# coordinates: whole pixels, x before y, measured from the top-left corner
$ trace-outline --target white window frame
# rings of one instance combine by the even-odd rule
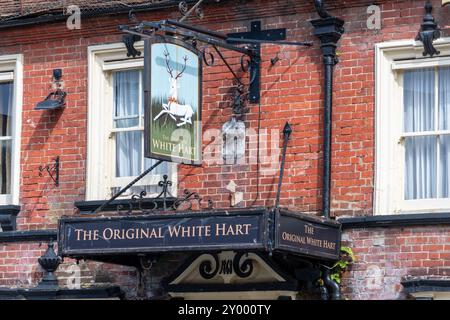
[[[442,38],[434,42],[435,46],[441,53],[436,57],[423,57],[423,46],[421,42],[412,40],[404,41],[396,41],[381,43],[375,45],[375,174],[374,203],[374,215],[380,215],[441,212],[448,212],[450,208],[450,202],[448,198],[442,199],[428,199],[404,200],[404,183],[405,161],[404,137],[412,135],[403,133],[403,70],[450,65],[450,38]]]
[[[19,205],[20,179],[20,171],[21,159],[20,155],[21,149],[22,108],[23,94],[23,54],[14,54],[12,55],[4,55],[0,56],[0,82],[13,81],[13,97],[12,114],[13,120],[12,124],[11,169],[11,194],[0,195],[0,205]]]
[[[116,131],[112,127],[112,103],[108,104],[104,102],[112,99],[112,87],[110,74],[114,71],[143,68],[144,64],[142,56],[139,58],[130,58],[126,56],[127,51],[124,43],[116,43],[112,44],[88,46],[88,127],[87,160],[86,195],[86,200],[103,200],[110,197],[111,178],[113,180],[115,158],[111,151],[115,150],[113,145],[115,140],[111,138],[111,132]],[[169,173],[169,179],[173,182],[170,192],[176,197],[177,185],[177,165],[173,163],[168,163]],[[149,175],[135,185],[157,185],[162,179],[162,175],[149,173]],[[143,53],[143,41],[135,43],[135,48],[139,50]],[[124,185],[129,183],[131,180],[128,176]]]

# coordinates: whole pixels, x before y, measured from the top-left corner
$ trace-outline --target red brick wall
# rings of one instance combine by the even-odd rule
[[[350,299],[398,299],[405,298],[400,282],[408,277],[449,278],[450,274],[450,226],[429,226],[427,227],[357,229],[346,233],[343,238],[345,244],[352,247],[357,259],[350,272],[346,273],[343,281],[344,287],[343,294]]]
[[[73,202],[85,199],[86,180],[87,110],[87,46],[121,41],[122,36],[116,25],[128,23],[127,15],[112,15],[98,18],[82,19],[82,30],[68,30],[62,22],[0,30],[0,54],[20,53],[24,54],[24,91],[21,159],[20,202],[22,209],[18,217],[18,230],[55,228],[58,217],[75,213]],[[288,149],[281,204],[304,212],[319,213],[321,204],[322,94],[321,84],[323,76],[321,52],[308,19],[317,18],[311,1],[264,1],[226,2],[206,8],[205,19],[197,23],[222,32],[243,32],[251,20],[262,20],[262,28],[287,28],[287,40],[315,41],[314,48],[263,45],[262,56],[261,129],[275,129],[281,131],[286,120],[292,124],[293,132]],[[373,1],[348,1],[340,0],[329,5],[333,14],[345,20],[346,31],[338,49],[340,61],[335,70],[335,79],[333,122],[331,207],[334,216],[372,214],[374,175],[374,43],[399,39],[414,39],[422,21],[424,1],[378,1],[382,10],[382,30],[370,30],[366,28],[367,8]],[[230,206],[229,194],[225,187],[232,178],[244,194],[242,206],[259,205],[269,206],[274,204],[278,179],[278,166],[272,175],[258,177],[257,165],[205,165],[201,168],[181,167],[179,171],[179,189],[188,188],[213,198],[217,208]],[[232,76],[216,57],[216,66],[204,68],[203,130],[220,128],[231,116],[231,100]],[[48,94],[53,68],[62,68],[65,89],[68,93],[66,109],[55,112],[33,110],[34,106]],[[35,258],[46,250],[28,244],[21,250],[13,251],[16,245],[6,245],[0,253],[0,263],[13,252],[18,264],[35,265]],[[367,263],[373,263],[367,250],[375,250],[370,243],[371,231],[349,233],[360,261],[354,274]],[[60,186],[56,188],[47,175],[38,177],[38,166],[51,163],[58,154],[61,158]],[[178,13],[174,9],[151,13],[138,13],[138,19],[155,20],[169,17],[176,18]],[[247,128],[256,130],[258,126],[258,105],[252,104],[245,118]],[[13,280],[9,263],[0,264],[0,285],[10,285]],[[449,21],[450,13],[448,8],[440,8],[440,1],[434,0],[437,21]],[[239,65],[239,55],[224,51],[237,71]],[[269,60],[278,54],[281,59],[273,68]],[[366,297],[354,290],[351,297]],[[350,283],[357,288],[361,283],[355,279]],[[399,273],[410,272],[402,266]],[[33,259],[27,257],[29,251],[33,254]],[[24,280],[21,274],[17,283]],[[204,141],[205,148],[211,141]],[[444,36],[450,33],[446,28]],[[432,238],[433,229],[429,229]]]

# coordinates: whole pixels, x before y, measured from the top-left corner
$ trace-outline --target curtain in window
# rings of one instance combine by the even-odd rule
[[[7,82],[5,83],[0,83],[0,135],[4,140],[0,141],[0,194],[11,194],[11,164],[12,132],[12,116],[13,82]]]
[[[143,107],[139,105],[142,101],[142,94],[140,84],[142,80],[142,73],[138,70],[122,71],[114,73],[114,124],[115,128],[129,128],[139,126],[139,117],[143,117]],[[143,130],[136,131],[116,132],[116,177],[136,176],[146,169],[152,166],[156,161],[152,159],[144,158],[144,168],[142,165],[143,153],[142,155]],[[168,170],[168,166],[165,161],[153,171],[153,174],[167,174]]]
[[[116,128],[127,128],[139,126],[139,88],[140,75],[139,71],[124,71],[122,72],[116,72],[114,76],[114,124]],[[116,132],[116,177],[135,176],[141,174],[141,162],[142,156],[141,135],[141,131],[130,131],[126,132]]]
[[[450,67],[439,68],[439,130],[450,130]],[[444,198],[450,198],[450,135],[444,135],[440,137],[440,157],[441,179],[439,197]]]
[[[405,200],[418,199],[435,198],[437,195],[437,162],[436,137],[430,136],[425,137],[408,137],[405,142],[405,158],[406,162],[405,171]],[[420,132],[434,130],[435,116],[434,110],[435,100],[435,72],[433,68],[408,71],[404,73],[404,132]]]
[[[406,138],[405,148],[406,154],[406,175],[405,184],[406,200],[434,198],[436,197],[436,189],[437,185],[436,178],[436,138],[432,136],[430,137],[410,137]]]

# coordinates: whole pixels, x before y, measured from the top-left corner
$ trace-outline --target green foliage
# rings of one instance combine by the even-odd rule
[[[351,248],[350,247],[346,247],[342,246],[341,249],[340,256],[340,260],[336,262],[332,269],[330,276],[331,279],[340,285],[342,274],[347,271],[348,267],[356,261],[356,258]]]

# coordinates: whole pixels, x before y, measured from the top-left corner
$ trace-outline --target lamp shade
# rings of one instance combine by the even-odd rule
[[[51,110],[61,108],[65,106],[65,98],[66,94],[64,91],[58,90],[55,92],[53,92],[48,95],[44,100],[40,102],[36,105],[35,110]]]

